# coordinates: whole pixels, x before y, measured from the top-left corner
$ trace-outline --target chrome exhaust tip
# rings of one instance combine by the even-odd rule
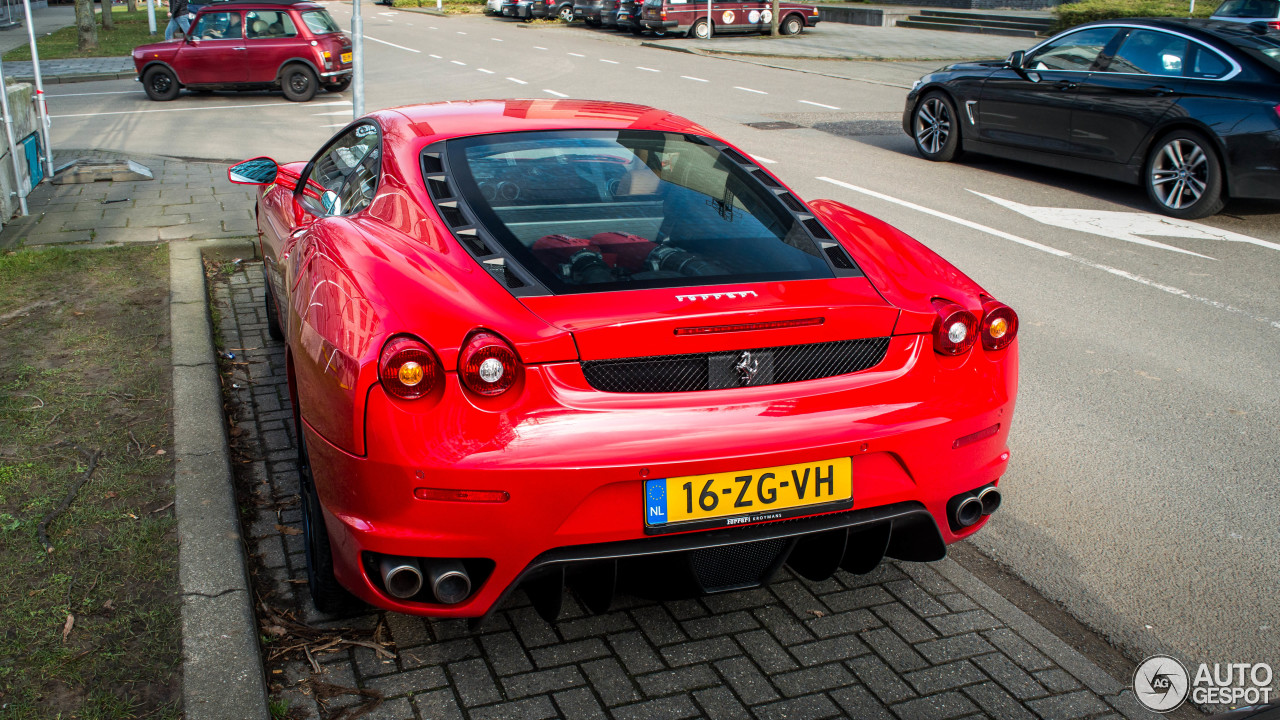
[[[471,594],[471,582],[466,570],[460,561],[452,560],[443,560],[431,563],[427,569],[428,583],[437,601],[443,604],[456,604],[463,601]]]
[[[380,564],[380,571],[384,587],[390,596],[400,599],[406,599],[418,594],[423,586],[423,576],[416,559],[397,557],[382,557]]]
[[[957,506],[954,517],[956,525],[962,528],[969,527],[977,523],[983,515],[983,503],[976,497],[968,497]]]
[[[989,487],[981,492],[978,497],[982,507],[982,515],[989,515],[998,510],[1002,502],[1002,495],[996,487]]]

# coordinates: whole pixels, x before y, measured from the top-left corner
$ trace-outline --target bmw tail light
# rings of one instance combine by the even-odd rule
[[[934,350],[939,354],[956,356],[964,354],[973,346],[977,339],[978,321],[973,314],[958,304],[948,300],[937,298],[932,301],[938,315],[934,325]]]
[[[387,392],[396,397],[408,400],[418,399],[428,394],[443,381],[443,369],[434,352],[423,342],[411,336],[397,336],[388,341],[381,352],[378,370],[380,379]]]
[[[518,356],[510,344],[498,335],[487,331],[480,331],[471,335],[460,354],[458,371],[462,382],[467,389],[484,396],[496,396],[502,394],[514,385],[523,371],[523,366]]]
[[[1018,329],[1018,318],[1012,308],[989,297],[983,297],[983,316],[980,335],[983,347],[989,350],[999,350],[1008,346],[1016,337]]]

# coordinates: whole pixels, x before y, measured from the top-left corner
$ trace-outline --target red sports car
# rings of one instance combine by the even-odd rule
[[[299,439],[310,590],[320,610],[338,610],[355,597],[384,608],[418,615],[480,617],[522,586],[545,617],[555,618],[566,582],[592,611],[606,610],[616,590],[662,599],[765,584],[783,564],[807,578],[871,571],[885,556],[916,561],[941,560],[947,545],[975,531],[998,506],[1017,385],[1017,315],[946,261],[895,228],[837,201],[804,202],[746,154],[689,120],[647,106],[572,100],[497,100],[413,106],[370,113],[341,131],[310,161],[282,165],[261,157],[230,168],[232,181],[262,184],[257,206],[270,330],[286,340],[286,365]]]

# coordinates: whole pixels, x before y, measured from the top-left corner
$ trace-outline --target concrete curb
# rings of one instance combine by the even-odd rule
[[[55,84],[61,84],[133,78],[137,76],[137,72],[129,71],[130,72],[107,73],[90,73],[59,75],[42,75],[42,83],[46,85]],[[7,78],[12,81],[34,83],[34,76],[15,75]]]
[[[216,243],[170,242],[170,300],[174,402],[174,439],[177,467],[175,475],[175,510],[178,521],[183,653],[183,709],[186,720],[269,720],[266,686],[224,427],[221,394],[211,328],[202,256],[206,250],[254,255],[254,243],[242,240]]]
[[[404,12],[410,12],[430,15],[438,17],[447,17],[450,15],[444,12],[426,8],[418,8],[401,7],[392,9]]]

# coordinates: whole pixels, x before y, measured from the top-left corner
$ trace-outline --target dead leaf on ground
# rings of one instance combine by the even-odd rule
[[[68,614],[65,621],[62,634],[62,642],[65,644],[71,633],[74,625],[75,619],[73,614]]]
[[[819,618],[826,616],[824,615],[826,614],[822,611],[818,610],[811,610],[810,613]]]
[[[102,608],[109,611],[114,610],[114,604],[113,599],[109,599],[102,604]]]
[[[276,524],[275,527],[281,534],[288,535],[298,535],[302,534],[302,530],[298,528]]]

